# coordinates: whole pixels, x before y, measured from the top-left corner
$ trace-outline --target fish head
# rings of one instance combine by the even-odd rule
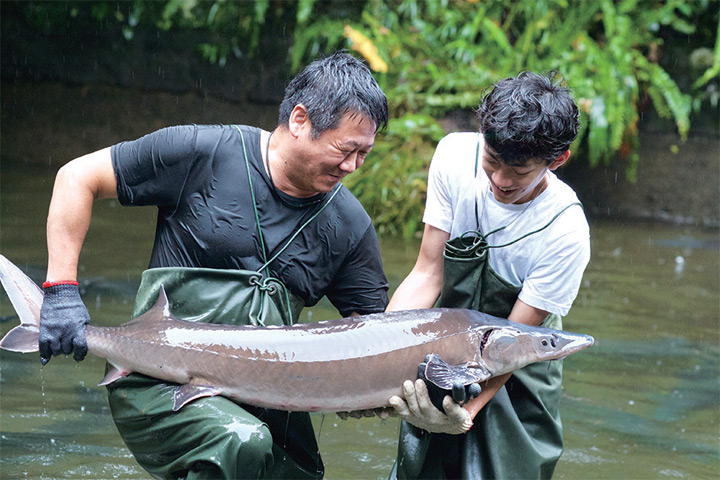
[[[525,328],[524,324],[516,327],[509,326],[494,328],[484,332],[481,347],[481,356],[487,367],[494,375],[499,375],[513,371],[535,362],[559,359],[588,347],[594,343],[594,339],[590,336],[543,328],[531,327]]]

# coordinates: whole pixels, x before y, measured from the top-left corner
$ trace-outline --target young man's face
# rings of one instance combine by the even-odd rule
[[[316,139],[312,139],[310,122],[301,133],[302,139],[292,161],[293,165],[286,170],[289,179],[297,191],[296,196],[311,196],[321,192],[325,193],[330,191],[348,174],[353,172],[363,164],[367,155],[374,146],[376,125],[366,117],[345,115],[341,120],[337,128],[325,131]]]
[[[492,148],[485,144],[482,156],[482,167],[489,179],[491,191],[498,202],[505,204],[519,204],[529,202],[539,195],[545,187],[545,177],[548,170],[554,170],[558,165],[553,164],[548,165],[544,162],[531,159],[525,164],[521,166],[507,166]]]

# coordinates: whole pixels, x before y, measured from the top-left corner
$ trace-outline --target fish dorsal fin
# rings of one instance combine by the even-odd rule
[[[465,385],[469,385],[473,383],[483,381],[490,377],[491,373],[484,365],[477,363],[467,363],[459,365],[450,365],[443,360],[440,356],[434,354],[428,359],[425,371],[425,378],[435,385],[443,389],[452,390],[453,386],[460,384]]]
[[[161,287],[155,305],[150,309],[153,310],[157,309],[162,310],[162,318],[167,320],[176,318],[170,313],[170,304],[163,284]]]
[[[164,288],[165,287],[161,285],[157,300],[153,306],[144,313],[126,323],[125,325],[129,325],[145,321],[147,317],[151,317],[155,320],[165,321],[166,320],[178,320],[170,311],[170,303]]]

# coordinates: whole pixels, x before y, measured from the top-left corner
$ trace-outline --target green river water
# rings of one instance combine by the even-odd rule
[[[574,307],[565,321],[565,329],[594,335],[596,345],[566,359],[562,411],[566,449],[557,467],[555,479],[640,479],[651,478],[720,479],[720,271],[718,231],[644,223],[592,221],[592,258]],[[103,375],[104,361],[89,357],[79,365],[69,358],[56,358],[42,369],[37,356],[4,352],[0,352],[0,478],[87,479],[134,479],[149,478],[125,448],[112,423],[103,387],[95,387]],[[148,258],[152,241],[154,210],[123,208],[113,201],[99,201],[82,256],[80,273],[86,302],[95,325],[117,325],[129,319],[134,291]],[[55,168],[37,166],[24,168],[4,164],[0,178],[0,251],[39,282],[43,280],[46,258],[44,225]],[[313,415],[328,479],[386,479],[394,459],[398,430],[397,420],[340,420],[336,415]],[[383,257],[392,290],[409,271],[417,253],[418,243],[381,239]],[[5,294],[0,295],[0,333],[5,333],[16,324]],[[328,303],[304,312],[305,322],[337,317]]]

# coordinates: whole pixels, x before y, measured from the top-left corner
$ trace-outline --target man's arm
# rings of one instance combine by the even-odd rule
[[[81,248],[90,223],[93,200],[101,198],[112,198],[117,197],[115,177],[111,162],[110,149],[109,147],[78,158],[64,165],[58,172],[55,182],[47,222],[48,264],[47,281],[56,281],[75,280],[77,276],[77,265]]]
[[[55,181],[47,222],[48,265],[40,323],[39,348],[42,362],[46,364],[53,355],[74,353],[74,358],[78,361],[82,360],[87,352],[84,327],[89,321],[89,315],[80,297],[77,282],[77,270],[80,251],[90,223],[94,199],[116,197],[116,181],[111,162],[110,148],[106,148],[71,161],[60,169]]]
[[[418,258],[414,267],[410,273],[399,286],[390,300],[387,311],[391,311],[430,308],[434,305],[440,294],[442,282],[443,254],[445,243],[449,238],[449,233],[427,224],[424,231]]]

